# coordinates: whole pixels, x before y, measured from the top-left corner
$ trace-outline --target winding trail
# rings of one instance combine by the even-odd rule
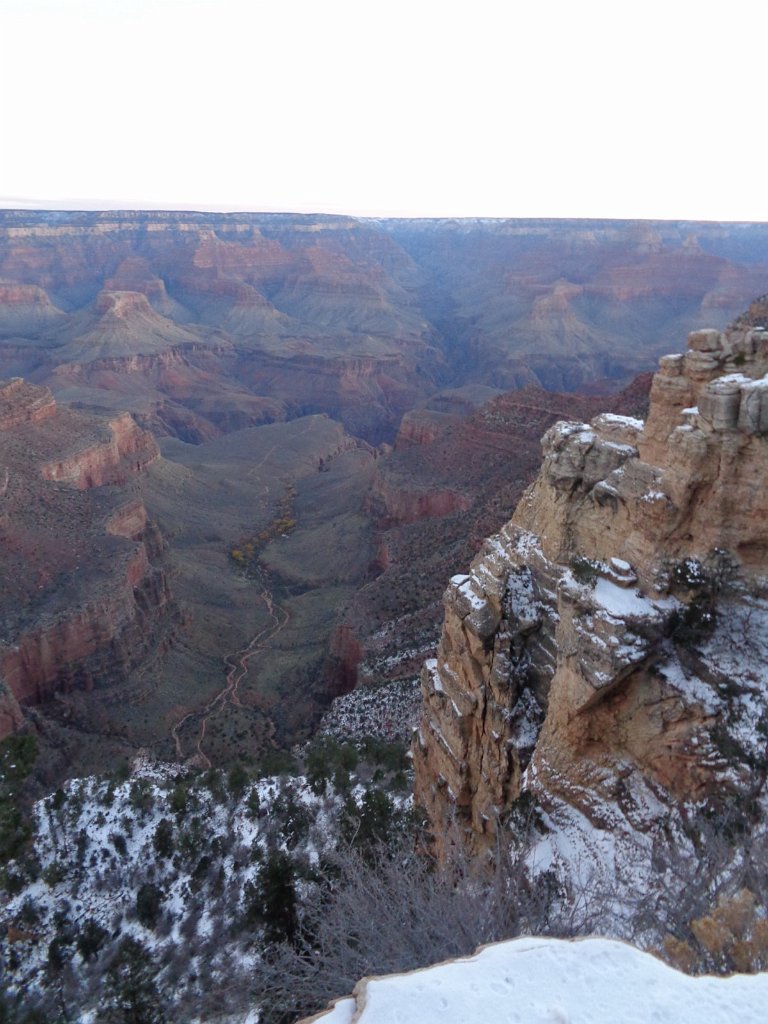
[[[261,653],[286,625],[290,617],[289,613],[277,603],[267,584],[268,578],[265,573],[260,573],[258,580],[262,590],[258,597],[264,601],[270,622],[261,630],[241,649],[225,656],[223,660],[226,670],[225,685],[203,708],[188,712],[171,728],[177,759],[181,762],[185,759],[179,734],[184,725],[194,719],[200,718],[199,730],[194,751],[204,767],[211,768],[211,762],[202,749],[210,718],[217,709],[227,703],[237,707],[243,707],[238,691],[240,684],[249,671],[249,662],[256,654]],[[277,449],[285,446],[285,438],[273,444],[256,464],[248,470],[248,477],[256,476]],[[311,428],[316,417],[311,414],[292,440],[303,437]],[[265,493],[269,493],[269,484],[265,484]]]
[[[290,615],[284,608],[276,603],[272,593],[264,582],[260,581],[262,590],[259,596],[265,603],[270,622],[241,649],[225,656],[223,660],[226,669],[225,686],[201,709],[188,712],[171,728],[171,735],[175,743],[176,755],[179,761],[185,760],[179,732],[187,722],[199,718],[200,722],[195,748],[196,755],[205,768],[210,769],[212,765],[210,760],[201,748],[205,738],[209,719],[218,708],[228,703],[238,707],[243,707],[239,693],[239,687],[249,670],[249,663],[252,658],[266,649],[269,644],[282,630],[289,620]]]

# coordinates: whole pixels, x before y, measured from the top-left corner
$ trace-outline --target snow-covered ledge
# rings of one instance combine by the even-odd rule
[[[768,974],[721,977],[706,976],[692,977],[678,972],[652,956],[622,942],[598,938],[575,940],[523,938],[483,947],[474,956],[403,974],[361,980],[350,998],[340,999],[328,1010],[303,1022],[322,1024],[394,1024],[405,1021],[423,1024],[608,1024],[644,1024],[654,1020],[688,1024],[759,1024],[764,1021],[768,999]]]

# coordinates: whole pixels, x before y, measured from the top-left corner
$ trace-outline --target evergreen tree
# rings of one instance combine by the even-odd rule
[[[153,846],[159,857],[166,858],[171,857],[174,851],[173,825],[169,818],[162,818],[158,824],[153,836]]]
[[[121,942],[114,959],[106,972],[106,1004],[101,1010],[98,1020],[104,1024],[166,1024],[167,1018],[160,1001],[156,979],[157,971],[147,951],[142,944],[132,937],[127,937]]]
[[[267,943],[285,941],[292,942],[296,935],[298,923],[297,914],[297,899],[293,866],[289,857],[281,851],[273,850],[269,854],[259,876],[257,884],[252,888],[247,916],[250,922],[261,924],[264,929],[264,938]]]

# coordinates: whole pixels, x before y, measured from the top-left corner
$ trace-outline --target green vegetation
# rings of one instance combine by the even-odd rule
[[[129,937],[122,940],[115,957],[106,974],[106,1004],[98,1018],[99,1024],[165,1024],[166,1016],[163,1007],[163,1000],[157,986],[158,969],[144,946],[134,938]]]
[[[717,623],[717,599],[732,587],[738,567],[727,551],[715,548],[711,551],[704,562],[694,558],[686,558],[669,566],[670,585],[674,591],[682,592],[683,596],[693,595],[686,606],[673,615],[671,623],[672,635],[675,641],[686,646],[699,643],[712,633]]]
[[[247,883],[245,891],[245,923],[252,927],[257,926],[263,929],[264,940],[268,944],[279,942],[292,942],[298,928],[297,897],[295,883],[295,869],[288,855],[278,850],[271,850],[256,883]]]
[[[258,557],[261,550],[272,541],[278,537],[287,536],[295,529],[297,522],[294,511],[294,504],[296,496],[296,491],[293,483],[287,483],[279,504],[278,511],[270,523],[256,535],[243,537],[237,544],[230,549],[230,557],[237,566],[247,571],[254,571],[258,566]]]
[[[0,744],[0,866],[19,855],[32,834],[32,827],[24,803],[22,790],[25,782],[33,767],[38,753],[37,737],[29,734],[18,734],[7,737]]]
[[[599,576],[602,566],[601,561],[581,556],[575,556],[570,563],[570,568],[574,577],[578,582],[588,586],[594,586]]]

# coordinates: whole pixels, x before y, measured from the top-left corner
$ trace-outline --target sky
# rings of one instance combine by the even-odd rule
[[[41,204],[324,212],[371,216],[600,217],[732,220],[768,220],[768,136],[766,124],[768,4],[759,0],[619,2],[612,0],[143,0],[0,0],[0,205]]]

